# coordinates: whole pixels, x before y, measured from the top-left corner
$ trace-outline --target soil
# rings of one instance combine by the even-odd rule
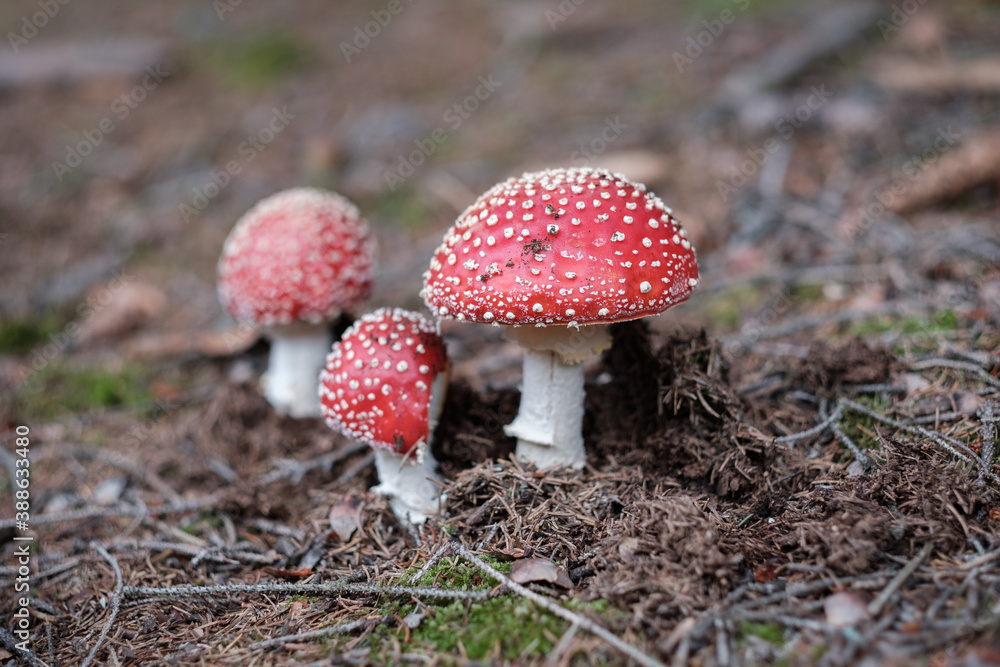
[[[971,0],[946,6],[854,3],[472,3],[407,3],[356,53],[344,51],[381,9],[302,1],[293,12],[278,3],[130,7],[91,0],[66,4],[18,53],[0,52],[0,465],[0,584],[14,591],[21,536],[30,535],[30,641],[17,647],[19,596],[0,596],[0,663],[45,665],[629,664],[623,649],[591,623],[634,650],[632,665],[1000,665],[1000,472],[996,452],[1000,386],[1000,162],[990,157],[1000,132],[995,62],[999,8]],[[702,281],[691,300],[657,318],[611,325],[612,347],[585,363],[587,466],[541,472],[516,460],[503,428],[518,412],[521,354],[497,328],[442,321],[454,375],[432,446],[443,476],[444,511],[419,527],[401,523],[371,487],[378,483],[370,451],[315,420],[278,416],[259,392],[269,344],[225,317],[215,295],[215,262],[232,222],[258,199],[284,188],[309,184],[337,190],[358,204],[380,240],[380,268],[374,293],[353,315],[384,305],[420,309],[421,275],[444,230],[479,192],[521,170],[563,164],[609,166],[645,182],[674,208],[698,250]],[[15,518],[19,427],[30,434],[30,530],[19,530]],[[170,72],[122,117],[116,104],[157,62]],[[107,116],[115,125],[76,168],[52,171]],[[240,143],[269,124],[276,108],[295,117],[249,160]],[[18,34],[37,4],[20,0],[0,7],[0,25]],[[446,137],[390,180],[439,127]],[[209,185],[232,160],[241,168],[211,197]],[[330,326],[339,334],[353,321],[349,313]],[[112,45],[99,66],[86,55]]]

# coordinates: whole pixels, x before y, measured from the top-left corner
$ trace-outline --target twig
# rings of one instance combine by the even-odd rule
[[[913,370],[924,370],[932,368],[945,368],[966,371],[973,374],[986,383],[996,388],[1000,388],[1000,381],[993,377],[984,369],[977,364],[969,362],[948,359],[932,358],[913,363],[910,367]]]
[[[149,507],[123,506],[108,508],[91,508],[60,513],[33,515],[31,523],[35,526],[53,523],[76,522],[97,518],[140,517],[154,516],[164,514],[181,513],[212,506],[218,503],[221,498],[214,494],[209,496],[178,503],[171,503]],[[0,520],[0,530],[15,528],[16,523],[13,519]]]
[[[142,480],[152,489],[158,492],[172,503],[182,502],[182,497],[171,487],[148,467],[142,466],[123,455],[117,452],[100,449],[92,449],[84,447],[76,447],[64,452],[63,456],[78,458],[89,459],[105,463],[122,470]]]
[[[347,469],[339,476],[335,482],[335,486],[340,486],[351,480],[367,468],[374,463],[374,452],[369,452],[366,456],[359,460]]]
[[[979,411],[978,416],[982,425],[980,429],[980,437],[982,442],[981,451],[981,457],[987,465],[992,464],[995,452],[997,435],[997,424],[1000,418],[996,413],[996,402],[992,400],[988,400]],[[981,477],[984,470],[980,470]]]
[[[877,616],[881,611],[883,607],[889,599],[896,591],[913,573],[930,552],[931,546],[929,543],[924,545],[920,552],[909,561],[893,578],[879,594],[876,598],[871,601],[868,606],[868,612],[873,617]]]
[[[274,638],[253,643],[246,648],[250,650],[265,649],[283,645],[287,643],[318,638],[338,634],[345,634],[360,629],[366,629],[371,626],[383,624],[392,620],[392,616],[386,615],[374,619],[362,618],[346,623],[301,633]]]
[[[91,548],[107,562],[111,567],[115,577],[115,585],[111,600],[111,610],[108,618],[95,644],[82,663],[80,667],[88,667],[95,657],[113,626],[121,606],[124,584],[121,570],[117,561],[103,546],[96,542],[91,542]]]
[[[452,546],[450,542],[446,542],[432,555],[424,565],[410,580],[410,581],[414,583],[418,582],[451,550]]]
[[[32,652],[18,647],[18,641],[5,627],[0,626],[0,643],[8,650],[34,667],[48,667],[48,665],[39,658]]]
[[[504,587],[531,601],[553,614],[568,621],[597,636],[640,664],[649,667],[665,667],[661,662],[635,648],[601,626],[595,623],[586,617],[568,610],[546,598],[514,582],[508,577],[477,557],[460,543],[456,542],[454,547],[458,554],[470,562],[473,566],[502,583]]]
[[[124,587],[124,597],[133,598],[143,596],[221,596],[245,593],[258,593],[319,594],[375,594],[396,596],[401,595],[424,598],[475,600],[486,600],[489,596],[489,591],[451,590],[417,586],[383,586],[375,584],[360,584],[335,581],[321,584],[299,583],[241,584],[230,584],[214,586],[204,586],[182,585],[170,587],[133,586]]]
[[[876,420],[912,434],[920,435],[933,441],[950,453],[964,462],[976,461],[981,467],[985,475],[995,482],[1000,483],[1000,477],[993,473],[982,459],[969,449],[967,445],[954,439],[918,426],[912,426],[878,413],[860,404],[843,397],[837,402],[853,410],[871,417]],[[968,455],[958,452],[956,446],[968,452]]]
[[[293,460],[281,459],[277,461],[278,468],[259,477],[258,481],[262,484],[269,484],[284,479],[290,479],[293,484],[298,484],[306,473],[319,468],[331,469],[334,464],[368,447],[365,443],[354,441],[347,445],[304,462]]]
[[[838,405],[832,413],[817,425],[807,430],[775,438],[774,443],[791,443],[811,436],[820,434],[832,426],[831,425],[843,415],[843,408]]]

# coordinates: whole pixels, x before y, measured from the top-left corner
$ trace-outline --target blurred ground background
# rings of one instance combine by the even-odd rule
[[[775,0],[480,2],[271,3],[230,0],[125,5],[101,0],[13,1],[0,5],[0,427],[29,425],[36,448],[34,514],[179,500],[256,475],[208,519],[187,516],[197,548],[243,540],[252,520],[286,521],[296,543],[267,562],[292,570],[322,530],[331,503],[372,483],[371,469],[299,472],[316,490],[313,496],[260,481],[277,459],[307,460],[347,444],[319,424],[289,424],[254,401],[267,346],[234,329],[216,301],[215,266],[223,240],[237,218],[258,199],[291,186],[332,188],[356,202],[379,236],[381,268],[369,306],[419,307],[420,276],[443,232],[480,192],[510,175],[547,166],[606,166],[645,183],[675,210],[699,252],[703,281],[691,301],[652,321],[653,353],[679,331],[681,352],[660,351],[652,394],[693,401],[687,424],[726,423],[730,440],[698,434],[709,447],[636,483],[625,447],[673,429],[652,416],[648,433],[629,433],[601,416],[592,426],[593,464],[652,503],[671,489],[692,499],[655,516],[705,512],[732,530],[748,515],[781,517],[775,499],[829,484],[864,495],[843,442],[828,431],[765,502],[757,486],[775,459],[743,451],[744,437],[767,439],[814,426],[843,387],[886,384],[865,406],[881,415],[918,420],[993,456],[982,411],[996,393],[1000,266],[1000,6],[990,2],[798,3]],[[445,324],[464,413],[444,443],[478,432],[480,453],[503,454],[499,427],[515,409],[520,357],[492,328]],[[105,618],[97,600],[114,586],[109,568],[55,521],[39,547],[101,573],[47,584],[43,621],[88,608],[38,655],[78,665]],[[753,569],[780,557],[762,548],[739,566],[718,555],[724,583],[687,603],[639,612],[624,593],[605,620],[661,660],[678,655],[680,621],[715,606],[745,578],[773,585]],[[847,664],[865,652],[842,633],[791,651],[791,635],[720,624],[691,634],[682,657],[721,665],[769,644],[795,659]],[[995,484],[981,475],[969,503],[941,517],[963,536],[938,545],[954,563],[996,552]],[[984,653],[996,614],[997,574],[947,584],[965,611],[974,588],[976,610],[953,637],[925,623],[924,659],[956,641]],[[334,572],[403,556],[416,563],[444,533],[414,537],[382,523],[394,542],[353,545],[354,562],[323,561]],[[839,570],[828,552],[811,562],[817,573],[855,576],[916,557],[924,543],[911,536],[903,543],[872,541],[870,559]],[[614,360],[592,361],[593,415],[611,414],[643,400],[616,394]],[[176,646],[124,653],[118,633],[114,659],[137,664],[170,655]],[[883,436],[871,419],[850,434],[889,457]],[[708,397],[680,382],[674,362],[696,369]],[[87,539],[107,539],[130,522],[87,524]],[[267,663],[298,659],[257,649],[231,658]],[[603,568],[583,549],[560,557],[570,567]],[[450,481],[475,462],[468,447],[446,471]],[[0,486],[0,517],[12,517],[11,486]],[[726,446],[749,458],[740,483]],[[207,574],[185,560],[174,584]],[[937,451],[924,457],[947,467],[963,460]],[[274,549],[273,534],[256,524],[259,546]],[[142,525],[148,539],[165,540],[163,525]],[[213,665],[208,651],[174,658]],[[640,534],[609,527],[594,540]],[[127,453],[132,463],[95,456],[94,451]],[[904,633],[905,613],[881,628]],[[468,657],[439,643],[429,654]],[[965,648],[932,659],[966,660]],[[896,512],[896,494],[875,502]],[[613,600],[613,586],[590,590]],[[343,456],[364,466],[361,452]]]

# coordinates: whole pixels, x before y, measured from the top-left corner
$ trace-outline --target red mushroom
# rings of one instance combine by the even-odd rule
[[[268,371],[262,380],[265,396],[277,409],[294,417],[320,416],[316,381],[332,342],[328,323],[370,294],[374,261],[374,239],[355,206],[337,194],[304,188],[281,192],[259,202],[237,222],[225,242],[218,266],[218,287],[221,304],[238,321],[262,330],[272,340]]]
[[[543,469],[559,465],[582,467],[585,461],[582,425],[584,391],[582,359],[609,346],[605,324],[655,315],[687,299],[699,280],[696,256],[686,234],[662,200],[620,174],[597,169],[551,169],[514,178],[494,186],[460,215],[432,259],[422,294],[429,307],[440,316],[481,323],[511,325],[506,336],[525,348],[522,395],[518,416],[504,431],[518,439],[517,455]]]
[[[376,465],[381,484],[373,490],[389,497],[394,511],[401,518],[418,524],[439,511],[441,501],[435,460],[428,447],[444,401],[449,371],[446,349],[436,324],[421,314],[398,309],[383,308],[362,317],[345,332],[341,340],[333,345],[320,378],[320,399],[324,417],[331,428],[369,444],[374,448]]]

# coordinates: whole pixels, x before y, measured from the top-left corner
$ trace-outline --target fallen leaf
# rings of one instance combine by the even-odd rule
[[[554,584],[563,588],[572,588],[573,586],[567,572],[550,561],[545,559],[525,558],[516,561],[511,568],[510,575],[511,580],[519,584],[542,581]]]
[[[344,543],[349,541],[354,532],[361,528],[361,521],[362,501],[361,496],[347,495],[331,507],[329,515],[330,527]]]
[[[103,506],[109,506],[117,503],[125,489],[127,482],[125,477],[120,476],[106,479],[97,484],[92,491],[91,496],[92,501],[97,504]]]
[[[167,305],[166,295],[157,286],[136,281],[116,283],[113,281],[93,289],[88,293],[87,302],[90,306],[89,316],[82,317],[78,330],[78,339],[84,343],[105,339],[113,339],[140,327],[152,318],[162,313]]]
[[[831,595],[824,600],[824,609],[827,623],[836,628],[846,628],[872,619],[865,603],[857,593],[851,592],[844,592]]]
[[[402,619],[405,626],[412,630],[418,627],[426,615],[422,613],[415,612],[411,612]]]
[[[491,556],[502,562],[508,562],[530,556],[530,552],[520,548],[515,547],[510,549],[490,549],[488,553]]]
[[[272,576],[288,581],[296,581],[310,576],[314,574],[314,571],[310,568],[301,568],[293,570],[288,570],[270,567],[264,567],[263,571]]]
[[[754,577],[757,582],[762,583],[766,583],[771,581],[778,577],[781,568],[772,564],[765,564],[757,567],[754,571]]]
[[[619,554],[624,561],[628,561],[632,560],[639,546],[639,539],[634,537],[629,537],[621,540],[618,546],[618,550]]]

